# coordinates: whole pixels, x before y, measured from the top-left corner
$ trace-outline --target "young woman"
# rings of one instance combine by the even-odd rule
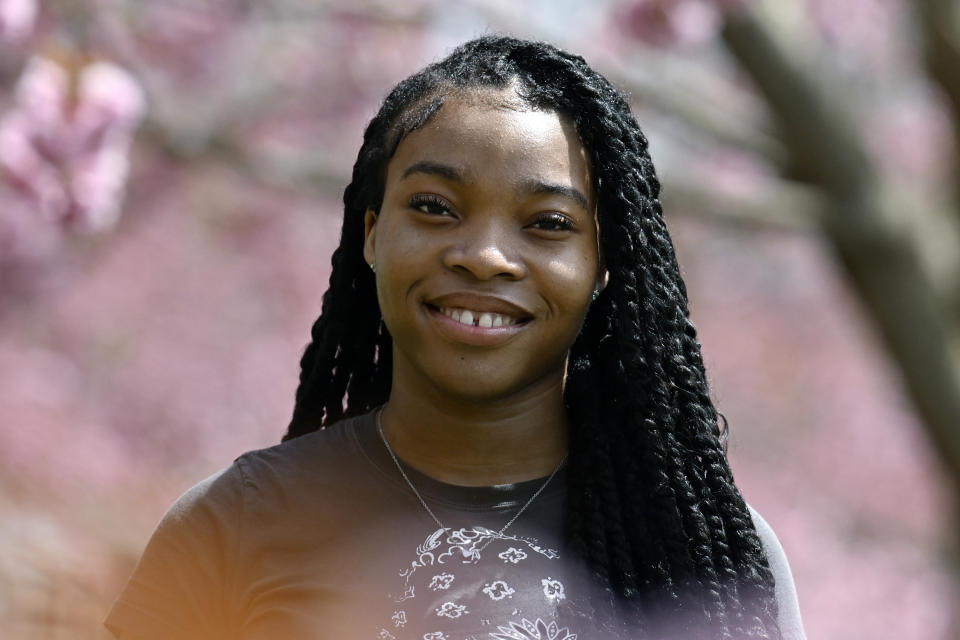
[[[582,60],[546,44],[484,36],[397,85],[369,125],[346,193],[343,229],[323,307],[304,355],[293,418],[282,445],[243,455],[230,467],[187,492],[163,519],[106,624],[118,638],[368,638],[560,640],[578,638],[804,638],[789,570],[772,530],[745,503],[733,482],[674,251],[662,217],[658,184],[644,138],[623,96]]]

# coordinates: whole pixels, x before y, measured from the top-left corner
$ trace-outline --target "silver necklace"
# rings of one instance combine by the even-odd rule
[[[381,439],[398,470],[415,496],[440,529],[445,530],[448,529],[433,512],[406,473],[386,438],[383,430],[381,416],[384,408],[380,408],[376,415],[376,421],[377,429]],[[568,458],[566,453],[561,461],[546,480],[527,501],[497,533],[496,538],[502,537],[505,532],[533,502],[546,488]],[[486,547],[495,538],[490,538],[478,551]]]

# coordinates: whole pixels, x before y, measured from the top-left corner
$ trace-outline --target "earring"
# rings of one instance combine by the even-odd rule
[[[591,302],[592,302],[596,301],[600,294],[600,290],[598,289],[594,289],[591,296]]]
[[[375,275],[376,272],[376,264],[374,263],[370,263],[369,266],[371,270]]]

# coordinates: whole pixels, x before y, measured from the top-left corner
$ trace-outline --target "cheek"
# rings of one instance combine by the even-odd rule
[[[435,248],[436,240],[428,231],[411,222],[404,223],[403,219],[397,220],[398,215],[391,212],[387,216],[380,235],[386,245],[382,246],[379,259],[396,269],[404,269],[409,265],[422,259],[431,249]]]
[[[411,328],[415,323],[411,317],[411,310],[408,305],[405,297],[395,282],[385,273],[381,276],[378,272],[377,283],[377,297],[383,323],[393,340],[395,345],[400,344],[408,344],[416,340],[416,332],[412,332]]]
[[[378,246],[376,287],[381,313],[389,329],[394,329],[396,319],[409,311],[411,288],[423,278],[428,269],[428,263],[433,259],[430,244],[422,234],[401,225],[392,225],[386,224],[378,232],[378,238],[387,244]]]
[[[572,310],[588,305],[596,282],[598,267],[596,257],[588,252],[578,252],[570,256],[558,257],[552,260],[548,264],[551,287],[557,294],[559,300],[563,300],[566,307]]]
[[[558,258],[549,262],[549,266],[550,272],[557,281],[564,283],[565,287],[572,287],[578,290],[584,286],[584,283],[591,281],[595,275],[596,266],[588,259],[579,256],[577,260],[573,260]]]

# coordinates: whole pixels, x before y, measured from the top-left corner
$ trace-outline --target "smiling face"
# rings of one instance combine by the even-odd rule
[[[587,159],[573,126],[555,112],[534,110],[520,103],[513,91],[483,92],[449,97],[429,123],[405,137],[388,165],[382,208],[377,216],[368,211],[365,258],[376,265],[377,289],[381,312],[394,341],[394,383],[474,403],[561,390],[567,354],[580,328],[595,288],[601,284],[594,199]]]

